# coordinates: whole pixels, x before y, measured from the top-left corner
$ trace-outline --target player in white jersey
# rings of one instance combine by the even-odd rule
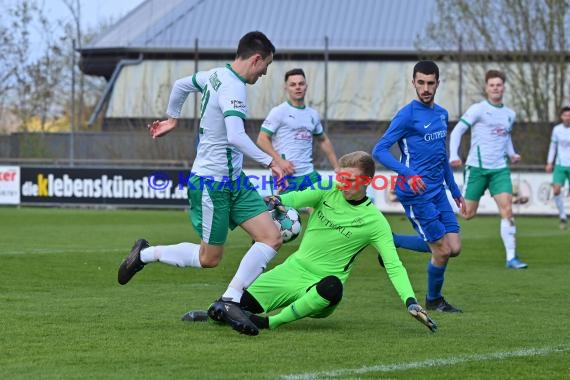
[[[291,191],[308,188],[319,180],[319,174],[314,170],[313,161],[313,139],[316,139],[320,148],[326,156],[332,167],[336,172],[338,168],[337,157],[333,146],[323,129],[318,112],[305,104],[305,97],[307,89],[306,77],[304,71],[298,67],[285,73],[285,87],[287,94],[287,100],[271,110],[262,125],[257,141],[258,145],[285,169],[288,186],[281,194]]]
[[[560,229],[567,229],[567,216],[564,209],[563,197],[560,190],[568,179],[570,185],[570,106],[566,106],[561,109],[560,116],[562,122],[553,128],[548,154],[546,167],[545,169],[547,173],[553,172],[553,199],[559,212],[560,222]]]
[[[496,70],[489,70],[485,76],[485,89],[488,99],[472,105],[460,119],[450,136],[450,163],[453,168],[458,168],[463,164],[458,152],[462,136],[469,128],[471,132],[471,144],[465,166],[465,171],[463,193],[466,203],[465,219],[470,219],[475,216],[481,197],[487,188],[497,204],[501,218],[500,229],[500,234],[504,244],[506,253],[506,267],[513,269],[523,269],[529,266],[518,259],[516,251],[516,229],[512,209],[512,185],[509,164],[519,162],[522,157],[515,152],[511,138],[511,134],[516,115],[514,111],[503,104],[504,85],[506,78],[505,74]]]
[[[247,115],[246,84],[254,84],[261,76],[266,74],[268,65],[272,62],[275,48],[268,38],[261,32],[249,32],[240,39],[235,60],[230,64],[207,71],[203,71],[176,81],[171,93],[167,110],[168,120],[154,122],[149,128],[152,137],[156,138],[164,135],[176,127],[183,105],[190,92],[201,92],[200,139],[197,154],[188,183],[188,194],[192,224],[201,238],[200,244],[186,242],[175,245],[152,246],[144,239],[137,240],[129,255],[119,267],[118,282],[124,285],[149,262],[160,262],[180,267],[215,268],[221,260],[228,231],[239,225],[250,235],[254,243],[244,256],[236,273],[222,297],[212,305],[211,309],[222,310],[222,319],[239,332],[255,336],[259,331],[239,307],[239,302],[244,290],[261,274],[282,244],[280,233],[268,213],[264,201],[242,172],[243,153],[269,169],[278,180],[284,176],[284,171],[275,160],[258,148],[245,132],[244,121]]]

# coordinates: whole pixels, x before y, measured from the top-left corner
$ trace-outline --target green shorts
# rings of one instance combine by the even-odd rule
[[[280,192],[281,195],[290,192],[295,191],[299,191],[307,189],[313,189],[317,188],[317,184],[321,179],[319,173],[315,171],[308,174],[299,176],[287,176],[286,178],[288,185],[286,189]]]
[[[259,303],[266,313],[289,305],[304,295],[311,287],[315,286],[323,279],[323,275],[317,275],[308,271],[294,260],[290,257],[286,261],[267,272],[261,274],[247,290]],[[323,318],[328,316],[334,312],[338,304],[327,307],[319,313],[309,316],[312,318]]]
[[[492,197],[501,193],[507,193],[512,194],[512,184],[510,170],[509,168],[495,169],[484,169],[466,165],[464,173],[464,179],[463,196],[466,200],[479,201],[484,193],[488,188]]]
[[[557,184],[563,186],[564,186],[566,180],[570,181],[570,166],[565,166],[555,165],[555,167],[553,173],[553,181],[552,179],[553,184]]]
[[[235,181],[218,182],[207,178],[194,175],[190,179],[188,185],[188,199],[190,206],[189,215],[194,228],[204,242],[214,245],[223,245],[227,238],[228,228],[233,230],[235,227],[267,210],[265,203],[243,172]]]

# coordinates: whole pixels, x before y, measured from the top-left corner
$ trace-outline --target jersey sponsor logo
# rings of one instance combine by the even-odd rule
[[[428,129],[427,128],[431,125],[431,122],[427,124],[424,124],[424,128]]]
[[[343,236],[347,238],[349,238],[352,236],[353,232],[346,227],[348,226],[339,225],[341,224],[336,223],[325,216],[321,210],[317,210],[316,212],[318,221],[321,221],[324,226],[333,230],[335,230]]]
[[[504,126],[500,125],[491,125],[491,133],[496,136],[504,137],[509,135],[509,131]]]
[[[209,81],[214,89],[216,92],[222,83],[219,79],[217,75],[217,72],[215,72],[209,77]]]
[[[246,108],[246,103],[240,100],[234,100],[236,99],[230,101],[230,104],[231,102],[233,108],[237,110],[245,110]]]
[[[332,210],[333,207],[329,205],[326,201],[323,201],[323,205],[328,208],[331,208]]]
[[[364,220],[362,218],[358,217],[356,217],[352,222],[352,226],[355,227],[359,227],[363,225],[364,225]]]
[[[433,141],[441,139],[445,139],[447,135],[447,130],[440,130],[442,131],[438,131],[431,133],[426,133],[424,136],[424,140],[427,141]]]
[[[288,117],[294,119],[295,119],[294,115],[290,114],[289,113]]]
[[[294,137],[296,141],[297,140],[310,141],[312,140],[312,135],[310,131],[305,127],[304,127],[296,129]]]

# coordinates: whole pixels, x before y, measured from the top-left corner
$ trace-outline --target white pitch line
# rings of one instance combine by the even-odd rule
[[[38,254],[44,254],[48,255],[52,254],[73,253],[99,254],[108,253],[125,252],[125,249],[107,249],[103,248],[99,249],[86,249],[79,247],[75,248],[65,248],[61,249],[49,248],[39,248],[23,249],[17,250],[6,248],[0,248],[0,255],[15,255]]]
[[[532,348],[527,348],[515,351],[499,352],[484,354],[477,354],[438,359],[430,359],[422,361],[403,363],[387,364],[361,367],[359,368],[350,368],[319,372],[283,375],[277,379],[290,380],[311,380],[323,378],[329,378],[355,375],[378,372],[385,372],[402,371],[421,368],[447,366],[460,364],[468,362],[479,362],[493,360],[501,360],[509,358],[547,355],[553,353],[566,352],[570,351],[570,347],[564,346],[556,347]]]

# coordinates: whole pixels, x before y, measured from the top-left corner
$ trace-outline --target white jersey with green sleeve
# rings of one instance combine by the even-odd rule
[[[196,158],[192,167],[192,172],[201,177],[209,177],[217,181],[229,180],[235,180],[242,170],[243,160],[243,153],[234,146],[228,143],[228,137],[224,117],[235,116],[245,120],[247,116],[246,84],[244,79],[231,68],[229,64],[225,66],[198,72],[192,76],[178,81],[178,85],[171,96],[167,113],[171,117],[178,117],[183,104],[189,92],[198,91],[202,93],[200,112],[199,141]]]
[[[509,145],[512,147],[511,134],[517,113],[505,106],[495,106],[485,100],[471,106],[459,120],[465,124],[471,129],[471,144],[468,156],[466,161],[466,165],[487,169],[500,169],[508,166]]]
[[[364,202],[354,205],[345,200],[340,190],[333,184],[324,181],[316,184],[314,189],[288,193],[281,196],[283,204],[296,208],[303,207],[310,207],[315,208],[309,219],[300,245],[297,251],[288,258],[312,273],[322,276],[336,275],[344,284],[352,269],[354,261],[357,257],[368,245],[372,245],[379,253],[384,263],[389,278],[403,302],[410,298],[415,296],[405,268],[400,260],[395,247],[390,226],[383,214],[377,209],[373,202],[366,198]]]
[[[561,124],[556,125],[553,129],[551,137],[551,141],[548,154],[547,163],[555,163],[556,165],[570,167],[570,126],[564,126],[561,122]]]
[[[292,162],[295,167],[295,176],[299,176],[308,174],[314,171],[312,149],[313,151],[313,137],[322,135],[324,132],[318,112],[312,108],[306,106],[300,107],[293,106],[288,102],[284,102],[271,110],[261,126],[261,130],[271,136],[272,140],[272,144],[276,151],[284,158]]]

